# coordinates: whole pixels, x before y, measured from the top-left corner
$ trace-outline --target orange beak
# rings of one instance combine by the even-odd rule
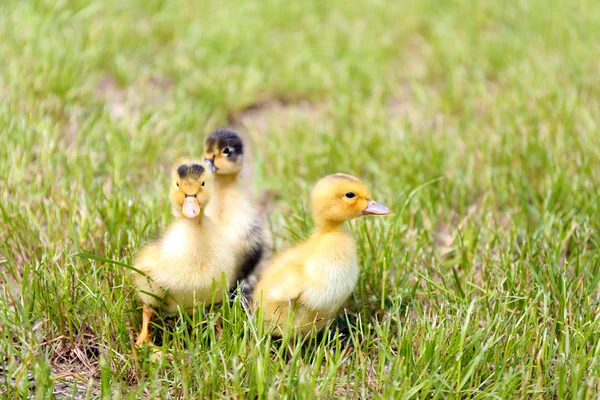
[[[390,214],[390,211],[391,212],[389,208],[371,199],[369,200],[368,201],[368,205],[366,209],[361,213],[364,215],[383,215]]]

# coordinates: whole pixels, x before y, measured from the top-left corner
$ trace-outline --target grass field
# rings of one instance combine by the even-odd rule
[[[326,398],[597,398],[600,391],[600,3],[589,0],[453,1],[264,1],[4,0],[0,10],[0,397],[72,398]],[[253,191],[268,222],[269,242],[274,251],[306,237],[312,228],[306,201],[311,184],[325,174],[342,170],[361,176],[369,185],[374,198],[393,209],[391,216],[353,221],[350,227],[359,240],[360,281],[332,328],[345,332],[343,337],[316,339],[286,355],[237,303],[153,326],[164,351],[174,356],[153,365],[147,352],[132,349],[141,321],[141,307],[126,271],[138,249],[169,223],[168,168],[181,155],[201,155],[203,139],[213,129],[229,124],[243,124],[252,143],[251,172]],[[217,318],[223,317],[223,334],[215,333]]]

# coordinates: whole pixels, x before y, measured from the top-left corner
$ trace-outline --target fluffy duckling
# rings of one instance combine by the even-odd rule
[[[249,276],[254,270],[261,258],[263,251],[262,227],[257,213],[254,207],[250,191],[240,177],[244,160],[244,143],[238,134],[228,129],[220,129],[211,133],[205,141],[204,155],[206,164],[214,174],[214,195],[206,210],[206,215],[213,219],[224,232],[226,238],[236,257],[236,277],[239,281]]]
[[[148,325],[153,313],[153,309],[159,309],[166,313],[176,313],[179,305],[189,313],[196,302],[220,302],[222,298],[222,278],[223,274],[227,285],[233,284],[235,280],[235,257],[216,224],[204,216],[204,210],[210,198],[210,174],[200,162],[184,161],[173,167],[171,175],[170,199],[175,220],[160,239],[143,247],[135,260],[134,267],[145,274],[133,273],[134,283],[144,304],[142,329],[137,340],[138,345],[145,343],[150,344]]]
[[[356,285],[359,269],[356,256],[356,243],[348,229],[344,226],[344,222],[365,215],[382,215],[391,213],[388,208],[372,200],[367,186],[357,177],[340,172],[323,178],[313,188],[311,198],[312,213],[316,228],[307,240],[276,256],[266,268],[253,293],[253,308],[262,307],[264,322],[273,323],[278,327],[273,334],[280,335],[287,329],[306,334],[315,328],[318,332],[335,316]]]

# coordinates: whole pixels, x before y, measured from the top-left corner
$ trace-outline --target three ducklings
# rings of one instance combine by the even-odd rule
[[[143,322],[136,344],[150,344],[148,324],[156,309],[169,314],[176,313],[179,306],[186,312],[192,312],[195,303],[219,304],[225,296],[224,290],[229,290],[253,273],[263,254],[263,241],[261,221],[240,175],[244,159],[244,144],[239,135],[229,129],[220,129],[210,134],[205,142],[204,160],[182,160],[173,167],[171,175],[170,199],[175,219],[160,239],[143,247],[134,262],[133,280],[143,304]],[[265,322],[274,326],[273,335],[281,335],[286,331],[303,334],[321,330],[337,313],[356,285],[359,271],[356,255],[356,241],[343,223],[363,215],[383,215],[391,212],[388,208],[372,200],[367,186],[356,176],[338,173],[323,178],[314,186],[311,196],[312,213],[316,228],[308,239],[276,255],[265,267],[251,296],[251,305],[256,315],[261,315]]]

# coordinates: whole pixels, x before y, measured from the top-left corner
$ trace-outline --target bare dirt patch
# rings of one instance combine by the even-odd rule
[[[76,336],[72,342],[61,336],[46,343],[45,346],[50,346],[50,359],[52,370],[52,374],[51,378],[55,383],[53,393],[60,398],[72,398],[75,389],[75,398],[85,398],[87,392],[91,390],[93,395],[98,394],[98,389],[93,382],[99,382],[100,374],[99,356],[105,346],[100,343],[92,332],[85,332]]]
[[[286,125],[291,121],[299,119],[308,120],[312,122],[317,122],[319,118],[319,110],[314,104],[305,99],[291,97],[278,97],[266,95],[255,103],[241,109],[230,112],[229,117],[230,124],[237,127],[241,126],[248,130],[251,135],[258,133],[265,133],[271,124]]]
[[[173,81],[170,77],[154,75],[141,76],[137,79],[128,87],[122,87],[115,78],[109,75],[105,75],[100,81],[96,90],[96,97],[107,104],[111,117],[115,119],[122,119],[126,117],[137,119],[144,109],[156,109],[164,106],[171,100],[172,96]]]

